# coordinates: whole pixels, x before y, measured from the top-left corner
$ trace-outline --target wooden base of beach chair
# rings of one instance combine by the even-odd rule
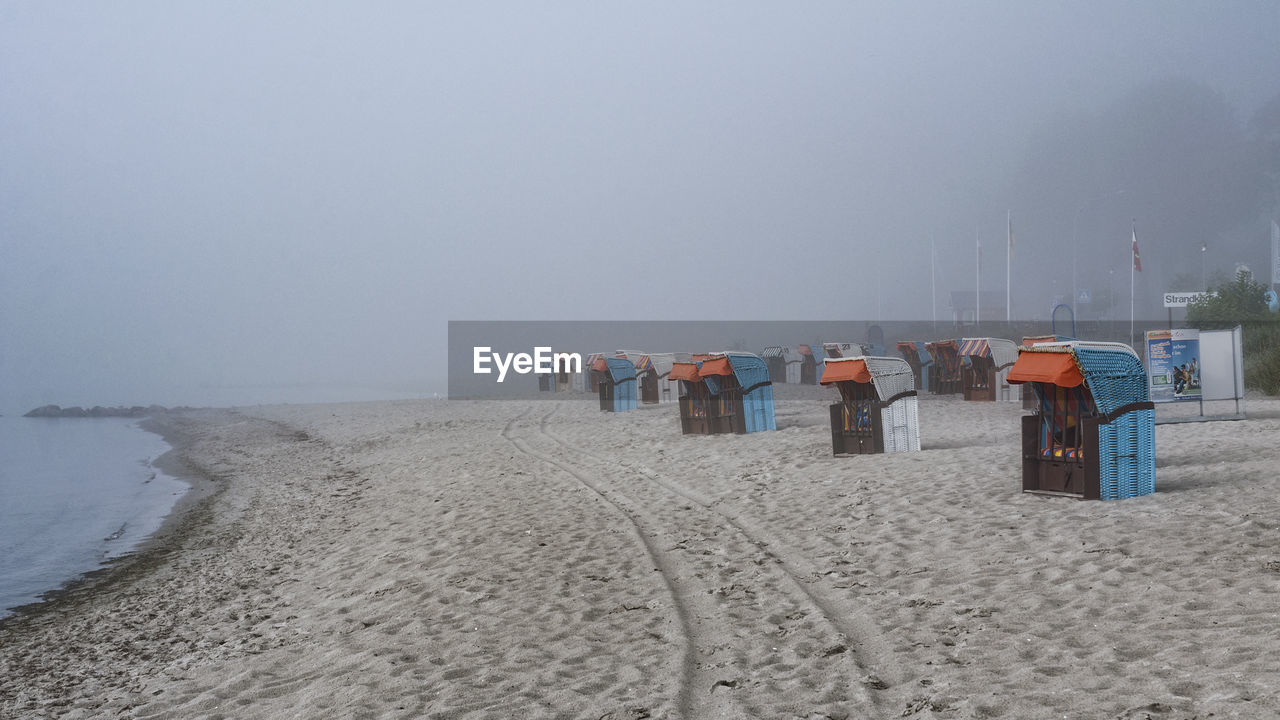
[[[965,386],[963,396],[966,401],[973,401],[994,402],[996,398],[995,388],[990,385],[985,386]]]
[[[1084,418],[1081,423],[1082,437],[1077,460],[1044,455],[1040,447],[1040,418],[1037,414],[1022,417],[1023,492],[1074,497],[1081,499],[1101,500],[1098,443],[1098,422],[1096,418]]]
[[[737,414],[732,414],[709,418],[709,432],[712,434],[746,434],[741,419],[741,415]]]
[[[965,401],[985,401],[994,402],[996,398],[997,377],[994,366],[985,358],[972,358],[976,368],[967,368],[962,372],[963,394]]]
[[[829,405],[829,411],[832,433],[833,455],[838,457],[852,455],[884,453],[884,438],[879,409],[871,413],[871,428],[852,431],[843,429],[844,419],[844,405],[840,403]]]
[[[682,420],[682,434],[711,434],[708,422],[705,417],[684,417]]]
[[[651,370],[642,374],[639,378],[640,401],[645,404],[656,404],[660,402],[657,374]]]
[[[687,395],[679,398],[678,404],[680,409],[682,434],[710,434],[710,426],[706,414],[695,414],[693,398]]]

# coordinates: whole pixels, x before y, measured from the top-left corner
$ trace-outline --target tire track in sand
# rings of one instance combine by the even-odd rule
[[[829,591],[816,582],[822,575],[802,554],[790,549],[780,539],[744,520],[738,510],[726,508],[727,503],[709,498],[680,484],[631,466],[623,466],[591,452],[571,445],[547,429],[547,422],[557,410],[553,409],[539,420],[539,431],[562,449],[641,478],[675,496],[721,518],[738,534],[767,557],[785,578],[785,583],[800,593],[826,624],[849,642],[855,662],[861,670],[861,685],[848,700],[875,708],[878,716],[884,716],[892,710],[880,693],[901,681],[888,643],[874,621],[833,599]]]
[[[528,408],[506,423],[501,433],[502,437],[523,454],[559,471],[590,491],[627,520],[633,535],[648,556],[655,570],[661,575],[677,617],[683,646],[680,667],[679,689],[675,700],[679,715],[687,720],[709,717],[754,717],[755,713],[745,712],[736,698],[725,692],[715,692],[725,681],[714,669],[698,662],[698,655],[713,646],[705,628],[715,609],[699,599],[686,585],[672,555],[660,548],[655,539],[659,535],[652,527],[654,520],[621,493],[605,489],[568,464],[534,451],[523,438],[515,436],[512,431],[533,409]]]

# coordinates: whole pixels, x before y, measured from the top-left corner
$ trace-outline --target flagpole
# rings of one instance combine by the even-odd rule
[[[1011,225],[1011,210],[1007,210],[1007,217],[1008,243],[1007,252],[1006,275],[1006,323],[1011,323],[1011,263],[1013,244],[1013,239]]]
[[[975,292],[975,329],[980,323],[980,290],[981,268],[981,249],[979,232],[979,228],[975,227],[976,269]]]
[[[877,252],[876,259],[876,323],[882,322],[881,313],[881,282],[882,274],[880,264],[880,254]]]
[[[935,238],[933,233],[931,233],[931,309],[933,329],[936,331],[937,318],[936,317],[936,251]]]
[[[1135,294],[1134,287],[1136,263],[1134,259],[1134,248],[1136,248],[1136,217],[1133,222],[1131,241],[1130,263],[1131,287],[1131,303],[1130,344],[1132,348],[1135,344],[1134,335],[1134,298]]]

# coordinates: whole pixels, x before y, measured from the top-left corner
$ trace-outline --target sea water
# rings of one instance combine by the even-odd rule
[[[41,595],[101,566],[108,560],[129,552],[156,530],[189,485],[157,470],[150,463],[171,448],[158,435],[142,430],[134,418],[40,418],[0,417],[0,618],[9,614],[12,607],[38,601]]]

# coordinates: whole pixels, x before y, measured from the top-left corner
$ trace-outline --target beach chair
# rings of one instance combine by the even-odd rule
[[[815,380],[821,384],[825,366],[822,361],[827,358],[860,357],[871,355],[865,346],[859,343],[849,342],[826,342],[822,345],[824,357],[817,361]]]
[[[784,382],[788,384],[800,384],[803,361],[803,357],[797,352],[789,348],[784,348],[784,358],[786,362],[786,373]]]
[[[600,383],[607,373],[607,364],[603,362],[606,356],[605,353],[588,353],[584,367],[583,380],[585,392],[598,395]]]
[[[639,402],[643,404],[654,404],[675,402],[679,394],[678,383],[669,379],[670,370],[675,360],[675,353],[647,353],[629,350],[618,350],[617,356],[630,360],[636,368],[636,380],[638,388]]]
[[[678,383],[679,387],[678,403],[680,412],[682,434],[711,434],[708,419],[708,411],[711,401],[710,391],[698,372],[698,364],[694,362],[675,361],[669,377]]]
[[[920,450],[917,392],[911,367],[903,358],[865,357],[826,358],[822,384],[837,387],[841,401],[829,406],[833,452],[835,456]]]
[[[800,356],[801,361],[800,370],[800,384],[804,384],[813,385],[817,384],[822,358],[815,354],[811,346],[806,344],[798,345],[797,352]]]
[[[733,433],[742,434],[776,429],[772,384],[769,378],[768,368],[764,360],[754,354],[732,352],[713,354],[698,365],[698,374],[712,396],[707,408],[709,433]]]
[[[651,373],[657,386],[657,403],[674,403],[678,397],[678,384],[670,378],[670,373],[676,358],[675,353],[650,353],[648,356]]]
[[[764,359],[768,367],[771,381],[776,384],[782,383],[786,383],[786,349],[781,346],[769,346],[764,348],[761,354],[761,358]]]
[[[962,364],[958,353],[959,347],[955,340],[944,340],[926,344],[926,348],[934,361],[934,372],[930,374],[930,390],[933,394],[944,395],[959,393],[961,389],[961,374]]]
[[[964,399],[972,401],[1003,401],[1016,402],[1020,400],[1020,388],[1007,382],[1007,375],[1017,358],[1017,345],[1010,340],[998,338],[965,338],[960,341],[957,353],[964,362],[962,372],[962,388]]]
[[[862,344],[849,342],[827,342],[823,344],[823,350],[826,358],[859,357],[864,357],[870,354]]]
[[[1115,500],[1150,494],[1155,491],[1154,405],[1149,399],[1146,373],[1139,358],[1127,344],[1071,341],[1023,346],[1009,375],[1009,383],[1029,385],[1037,400],[1037,411],[1022,418],[1023,491],[1088,499]]]
[[[573,373],[569,365],[566,363],[553,368],[552,382],[554,392],[566,392],[572,389]]]
[[[597,366],[592,369],[602,373],[597,385],[600,407],[601,411],[616,412],[634,410],[637,406],[636,369],[634,364],[627,358],[603,357],[597,360]]]
[[[923,342],[901,341],[896,344],[899,351],[903,358],[910,366],[913,374],[915,389],[919,391],[930,389],[930,372],[933,367],[933,359],[927,349],[927,344]]]

